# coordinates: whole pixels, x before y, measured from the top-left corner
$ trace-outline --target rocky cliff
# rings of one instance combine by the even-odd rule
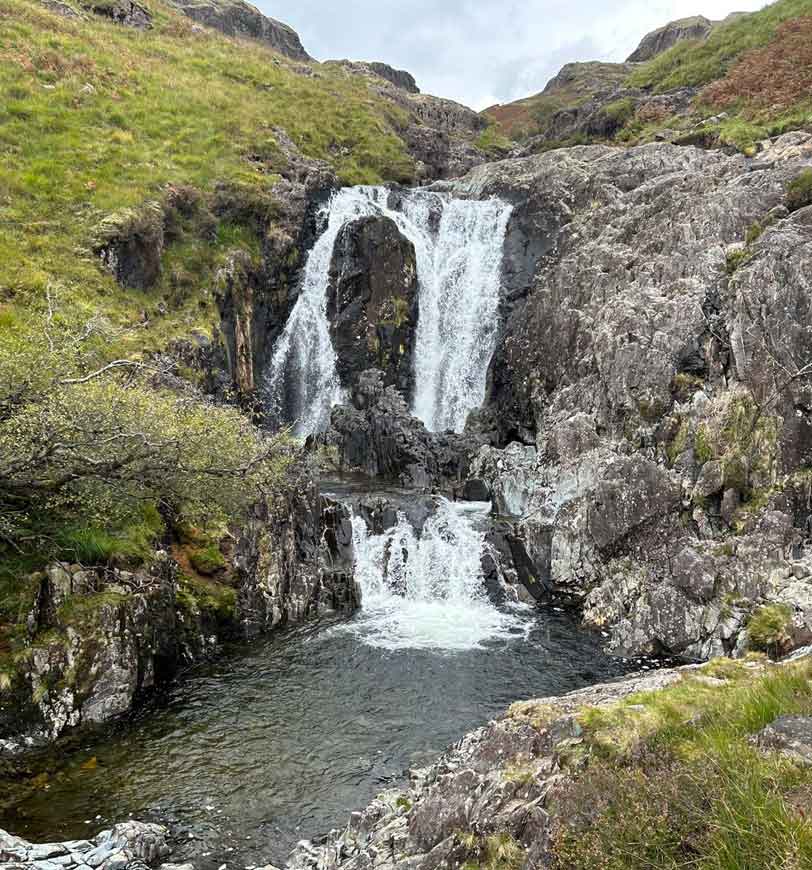
[[[490,368],[490,398],[475,425],[495,433],[504,450],[482,449],[472,473],[489,481],[500,509],[520,516],[530,553],[551,571],[553,583],[583,599],[587,621],[610,631],[617,652],[667,652],[699,657],[742,651],[747,645],[747,622],[764,607],[786,608],[781,643],[806,643],[810,632],[810,565],[803,545],[807,534],[809,469],[812,452],[808,368],[812,353],[804,327],[812,304],[805,268],[812,248],[808,207],[790,212],[785,202],[788,185],[811,165],[812,138],[793,133],[766,144],[758,159],[662,144],[624,150],[592,146],[490,164],[453,183],[459,196],[502,196],[516,204],[508,234],[506,272],[515,285],[503,335]]]

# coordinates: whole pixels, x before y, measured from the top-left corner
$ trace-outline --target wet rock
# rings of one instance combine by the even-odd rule
[[[277,504],[258,506],[253,520],[246,526],[237,543],[235,557],[237,576],[237,618],[245,636],[254,637],[283,623],[295,623],[327,612],[351,611],[357,607],[360,597],[353,575],[353,554],[350,515],[347,507],[320,493],[309,468],[303,465],[299,470],[299,480]]]
[[[412,415],[400,392],[394,387],[384,388],[384,376],[379,370],[371,369],[360,374],[352,397],[353,407],[341,405],[332,410],[330,429],[319,438],[320,443],[336,448],[342,468],[418,490],[457,486],[468,474],[471,458],[482,443],[474,436],[429,432],[421,421]]]
[[[412,398],[414,371],[413,352],[418,319],[418,296],[417,267],[414,246],[399,231],[394,221],[385,217],[364,217],[346,224],[337,238],[330,268],[330,280],[327,291],[327,313],[332,341],[337,353],[337,372],[344,387],[352,387],[361,373],[370,368],[377,368],[384,372],[384,386],[396,386],[408,401]]]
[[[461,498],[466,501],[479,502],[487,502],[491,500],[490,489],[483,479],[473,478],[466,481],[461,492]]]
[[[755,744],[764,750],[776,751],[786,756],[793,761],[807,766],[812,765],[812,717],[800,716],[784,716],[777,719],[760,731],[755,738]]]

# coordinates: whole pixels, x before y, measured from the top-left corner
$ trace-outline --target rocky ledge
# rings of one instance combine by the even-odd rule
[[[155,864],[170,851],[167,845],[167,830],[159,825],[136,822],[127,822],[102,832],[91,840],[82,839],[57,843],[34,844],[0,830],[0,866],[5,870],[123,870],[130,867],[134,870]],[[173,865],[162,865],[169,869]]]

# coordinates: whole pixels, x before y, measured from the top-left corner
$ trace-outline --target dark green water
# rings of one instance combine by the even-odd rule
[[[47,780],[0,815],[0,826],[36,841],[83,837],[128,817],[169,822],[182,849],[174,856],[194,855],[197,867],[244,867],[267,862],[282,863],[297,839],[313,837],[345,823],[350,812],[365,805],[377,792],[401,781],[406,768],[424,764],[467,731],[496,715],[517,699],[560,693],[622,674],[630,665],[603,655],[597,638],[580,632],[572,616],[551,609],[521,612],[524,630],[469,650],[449,652],[429,649],[389,650],[364,643],[364,611],[348,624],[312,626],[281,633],[269,640],[233,650],[215,664],[199,668],[140,712],[133,721],[102,733],[75,752],[53,764]]]

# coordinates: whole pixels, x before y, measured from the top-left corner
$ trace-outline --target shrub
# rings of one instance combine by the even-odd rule
[[[812,169],[806,169],[799,174],[793,181],[788,184],[786,191],[786,204],[788,209],[792,212],[810,205],[812,205]]]
[[[812,17],[802,17],[783,22],[777,29],[774,36],[766,46],[744,53],[724,78],[709,85],[702,94],[703,101],[716,107],[727,107],[733,104],[743,104],[751,113],[758,109],[769,109],[771,113],[783,111],[808,97],[812,87]]]
[[[751,648],[775,655],[779,654],[791,641],[792,612],[788,606],[780,604],[762,606],[752,616],[747,626],[747,638]]]
[[[50,324],[34,320],[29,334],[22,327],[0,347],[0,544],[17,551],[37,550],[43,559],[71,552],[82,561],[105,562],[117,554],[134,559],[146,552],[163,527],[157,508],[167,515],[207,526],[227,518],[235,520],[254,502],[277,489],[290,457],[283,438],[267,438],[236,410],[154,388],[143,378],[140,363],[119,360],[105,364],[68,324],[58,325],[55,317]]]

